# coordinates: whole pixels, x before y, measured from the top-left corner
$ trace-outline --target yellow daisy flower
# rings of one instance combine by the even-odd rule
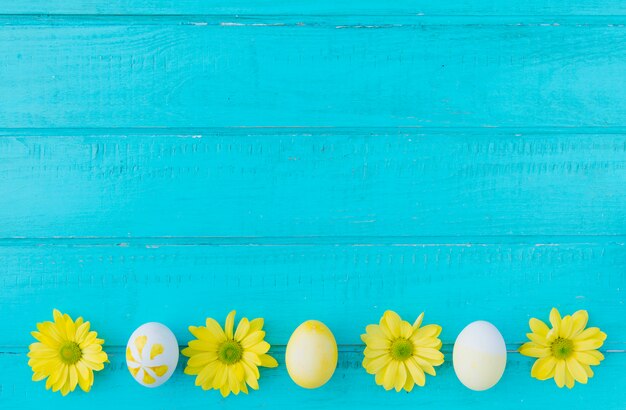
[[[53,314],[54,322],[48,321],[36,324],[38,331],[30,332],[38,342],[29,345],[29,365],[34,373],[32,377],[32,381],[40,381],[47,378],[46,383],[46,390],[51,388],[53,392],[60,391],[63,396],[74,390],[78,384],[83,391],[88,392],[93,384],[93,371],[101,371],[108,360],[107,354],[102,349],[103,339],[98,339],[96,331],[90,331],[90,322],[84,322],[82,316],[73,321],[71,317],[54,309]]]
[[[438,337],[442,330],[440,326],[432,324],[421,327],[424,313],[420,314],[413,325],[403,320],[395,312],[387,310],[378,324],[367,325],[366,334],[360,335],[365,345],[363,366],[369,374],[374,374],[376,383],[382,386],[387,390],[394,388],[397,392],[404,388],[408,392],[412,391],[414,384],[425,386],[425,372],[435,377],[436,373],[434,367],[441,365],[444,361],[444,357],[440,350],[443,343]]]
[[[184,372],[190,375],[197,375],[195,385],[200,386],[205,390],[212,389],[219,390],[224,398],[232,392],[236,395],[240,392],[248,393],[247,385],[255,390],[259,388],[258,381],[260,375],[258,367],[276,367],[279,363],[266,353],[270,350],[270,344],[264,341],[265,333],[262,329],[264,322],[261,317],[250,321],[246,318],[242,318],[234,332],[235,311],[231,311],[227,316],[224,331],[215,319],[206,318],[206,326],[190,326],[189,330],[197,339],[191,340],[181,354],[190,357]]]
[[[566,386],[571,389],[576,381],[585,384],[594,374],[590,366],[599,364],[605,358],[597,349],[601,347],[607,335],[596,327],[584,329],[588,321],[588,313],[584,310],[580,310],[571,315],[561,317],[557,309],[552,308],[549,319],[552,326],[552,330],[542,321],[532,317],[529,322],[532,332],[526,335],[531,341],[522,345],[518,351],[523,355],[538,358],[532,367],[531,376],[541,380],[553,378],[559,388]]]

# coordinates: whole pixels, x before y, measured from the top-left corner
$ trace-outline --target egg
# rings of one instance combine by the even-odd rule
[[[333,334],[325,324],[316,320],[308,320],[296,328],[289,340],[286,349],[285,359],[288,372],[293,381],[298,385],[304,388],[311,389],[321,387],[330,380],[337,366],[338,353],[337,344]]]
[[[178,363],[179,353],[178,343],[172,331],[166,326],[160,323],[151,322],[142,325],[133,332],[128,341],[126,351],[126,360],[128,369],[135,380],[142,385],[148,387],[156,387],[161,385],[167,381],[173,373]]]
[[[487,390],[497,384],[502,376],[506,366],[507,356],[505,341],[496,327],[487,321],[475,321],[466,326],[457,337],[453,350],[453,366],[456,374],[461,383],[472,390],[479,391]]]

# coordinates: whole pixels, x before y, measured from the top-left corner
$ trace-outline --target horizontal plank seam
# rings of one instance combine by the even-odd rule
[[[347,12],[329,13],[291,13],[287,12],[275,13],[234,12],[230,13],[83,13],[66,13],[44,12],[8,13],[0,12],[0,18],[11,18],[15,17],[24,18],[39,18],[76,19],[95,18],[102,19],[109,18],[154,19],[178,19],[197,18],[220,19],[224,18],[251,19],[310,18],[362,18],[366,17],[375,18],[407,18],[423,20],[432,19],[480,19],[491,20],[524,18],[529,19],[556,19],[575,20],[584,19],[597,20],[621,18],[626,18],[626,14],[594,14],[590,13],[570,14],[519,14],[511,13],[507,14],[465,13],[453,14],[449,13],[441,14],[433,13],[429,14],[418,11],[401,13],[375,12],[370,13],[358,12]]]
[[[520,29],[529,27],[548,28],[568,27],[572,28],[607,27],[623,29],[626,25],[626,18],[595,22],[583,21],[569,22],[561,20],[542,20],[534,22],[525,21],[495,22],[482,21],[440,22],[425,21],[412,23],[402,22],[385,22],[363,21],[359,23],[336,21],[317,22],[313,21],[264,21],[241,23],[235,18],[217,22],[213,22],[206,19],[197,19],[170,21],[166,20],[153,20],[149,22],[143,22],[139,20],[63,20],[53,19],[24,21],[24,17],[16,16],[12,20],[4,19],[0,15],[0,30],[4,27],[50,27],[54,28],[73,27],[82,27],[143,26],[147,27],[182,26],[267,29],[276,28],[283,28],[353,30],[386,30],[393,29],[398,30],[431,27],[454,27],[473,28],[500,27]]]
[[[233,236],[229,237],[217,236],[149,236],[127,237],[34,237],[0,238],[0,247],[25,246],[59,246],[78,247],[85,246],[118,247],[145,246],[149,247],[172,246],[317,246],[321,245],[336,246],[446,246],[459,247],[489,245],[521,245],[546,246],[607,244],[626,245],[626,235],[485,235],[463,236],[309,236]]]
[[[290,126],[237,126],[215,127],[135,127],[113,128],[82,127],[68,128],[0,128],[0,137],[33,136],[71,137],[78,136],[125,136],[134,135],[157,136],[178,136],[201,137],[216,134],[238,134],[246,133],[250,135],[267,134],[273,132],[308,136],[311,132],[332,135],[339,133],[364,132],[371,136],[395,134],[399,133],[422,134],[463,134],[467,133],[496,134],[556,134],[561,135],[564,131],[570,134],[617,135],[626,134],[626,126],[529,126],[472,126],[462,127],[392,126],[318,126],[292,125]]]

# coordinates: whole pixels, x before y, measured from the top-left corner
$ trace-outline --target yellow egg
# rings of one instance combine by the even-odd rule
[[[456,375],[462,383],[471,390],[480,391],[486,390],[496,385],[502,376],[506,366],[507,356],[505,341],[496,327],[487,321],[476,321],[466,326],[458,336],[453,347],[453,365]]]
[[[285,359],[288,372],[293,381],[300,386],[309,389],[318,388],[330,380],[336,368],[338,356],[337,344],[333,335],[329,328],[321,322],[316,320],[310,320],[301,324],[292,334],[287,345]]]

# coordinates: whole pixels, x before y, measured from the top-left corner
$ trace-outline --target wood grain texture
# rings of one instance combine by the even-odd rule
[[[610,337],[605,348],[622,350],[626,347],[625,332],[624,280],[626,275],[625,242],[569,243],[475,243],[352,244],[184,245],[169,245],[157,242],[114,244],[7,245],[0,247],[0,275],[3,294],[0,304],[2,316],[12,318],[12,327],[0,327],[0,339],[3,344],[16,347],[28,345],[32,339],[29,333],[36,322],[49,318],[53,307],[87,317],[111,346],[124,346],[130,333],[140,324],[150,321],[161,321],[171,327],[183,345],[189,339],[188,326],[202,324],[207,316],[223,319],[231,308],[249,318],[261,316],[266,319],[267,341],[283,346],[298,324],[313,317],[323,321],[333,330],[339,344],[360,345],[360,335],[368,323],[376,323],[386,309],[394,309],[411,321],[425,310],[425,323],[440,323],[443,327],[442,340],[450,345],[465,325],[474,320],[485,319],[497,325],[508,343],[518,344],[524,341],[531,315],[546,318],[552,305],[571,313],[583,307],[591,312],[590,324],[602,327]],[[30,299],[38,303],[26,305]]]
[[[240,129],[169,135],[20,136],[18,132],[0,137],[0,208],[10,211],[0,213],[0,237],[247,237],[364,236],[589,235],[626,235],[626,137],[622,134],[570,134],[565,137],[558,131],[515,131],[480,130],[456,133],[448,131],[350,129],[340,130],[284,130]]]
[[[30,369],[24,364],[27,359],[23,352],[0,354],[0,400],[3,404],[3,410],[15,410],[40,409],[42,405],[55,409],[114,408],[122,410],[137,409],[138,403],[158,409],[191,409],[208,408],[231,409],[291,409],[295,407],[307,410],[320,409],[367,409],[435,407],[445,409],[483,409],[487,408],[528,409],[545,409],[558,407],[586,410],[591,403],[605,409],[624,409],[623,388],[626,378],[623,370],[626,365],[626,354],[608,353],[604,362],[595,371],[595,375],[588,385],[578,386],[570,391],[560,390],[551,382],[541,382],[529,377],[532,359],[509,353],[507,367],[502,379],[494,389],[484,392],[472,392],[459,383],[452,368],[450,351],[445,351],[446,362],[439,368],[437,377],[427,377],[426,386],[410,393],[390,393],[375,384],[372,376],[365,373],[361,366],[362,354],[360,350],[341,349],[338,367],[329,384],[317,390],[306,390],[297,386],[290,380],[284,365],[284,349],[273,349],[280,366],[275,369],[263,369],[260,381],[260,390],[223,400],[217,391],[205,391],[193,385],[193,378],[183,374],[181,366],[164,386],[154,389],[144,388],[134,381],[125,366],[123,353],[119,348],[111,354],[112,363],[96,375],[94,387],[88,395],[80,392],[64,398],[46,391],[41,385],[30,382]]]
[[[97,20],[85,25],[81,20],[51,20],[11,19],[0,31],[0,69],[5,80],[0,83],[0,94],[12,97],[0,105],[0,123],[5,127],[202,127],[227,126],[452,126],[456,127],[623,126],[626,91],[626,27],[622,21],[608,19],[589,24],[563,22],[522,24],[514,21],[506,23],[443,24],[400,21],[392,24],[385,17],[360,20],[330,17],[306,21],[296,18],[239,21],[226,18],[153,20]]]
[[[6,345],[0,349],[0,399],[10,408],[33,408],[41,402],[72,408],[95,403],[103,407],[114,402],[127,409],[136,397],[164,408],[190,408],[208,404],[223,408],[262,407],[291,408],[297,402],[306,409],[356,407],[375,408],[381,405],[436,404],[443,407],[494,408],[507,403],[507,408],[545,407],[546,402],[582,409],[591,401],[611,409],[622,408],[623,398],[619,393],[624,380],[624,318],[623,289],[626,262],[625,243],[493,244],[484,243],[373,245],[369,244],[311,245],[168,245],[153,243],[106,244],[108,243],[7,245],[0,248],[1,316],[11,318],[12,327],[0,327],[0,338]],[[202,392],[180,368],[164,388],[149,390],[134,384],[125,368],[121,347],[136,325],[158,319],[171,327],[182,346],[191,338],[185,326],[203,322],[204,316],[223,317],[231,307],[248,317],[265,316],[268,337],[282,365],[284,346],[292,330],[302,321],[315,316],[331,326],[340,345],[340,363],[336,376],[320,391],[303,391],[288,379],[284,366],[263,373],[262,390],[247,397],[222,400],[216,392]],[[426,323],[442,323],[447,363],[426,388],[410,395],[384,392],[360,366],[362,348],[358,338],[367,323],[376,322],[386,307],[395,309],[408,318],[426,309]],[[66,400],[44,391],[42,384],[31,383],[24,350],[31,340],[29,333],[35,322],[48,318],[52,305],[72,313],[83,313],[106,340],[106,349],[113,353],[107,370],[98,375],[96,386],[89,396],[79,393]],[[529,315],[546,316],[552,304],[567,313],[583,307],[592,313],[591,324],[601,326],[610,336],[603,350],[609,352],[590,384],[565,393],[550,383],[541,383],[529,377],[532,361],[513,352],[524,339]],[[509,362],[505,376],[495,389],[483,395],[469,392],[458,383],[450,366],[451,343],[466,323],[481,318],[496,323],[509,343]]]
[[[622,0],[577,0],[573,1],[553,0],[529,0],[525,1],[507,0],[482,0],[478,1],[462,0],[435,1],[421,0],[396,0],[391,2],[376,0],[321,0],[317,1],[297,0],[233,0],[229,1],[209,0],[72,0],[30,0],[25,2],[13,2],[7,1],[0,3],[0,13],[9,14],[83,14],[180,15],[201,14],[266,15],[279,14],[302,15],[426,15],[492,15],[496,16],[509,15],[519,16],[540,15],[626,15],[626,6]]]
[[[330,1],[200,0],[35,0],[0,2],[0,320],[0,409],[62,408],[259,409],[490,408],[549,408],[625,410],[626,356],[626,97],[626,2],[581,0]],[[217,392],[203,392],[180,367],[165,387],[145,390],[133,381],[124,365],[123,348],[131,332],[141,323],[156,320],[170,326],[183,346],[190,338],[187,328],[211,316],[222,320],[231,308],[248,317],[265,316],[268,339],[281,367],[264,371],[259,392],[223,400]],[[427,323],[441,323],[446,361],[438,376],[410,395],[384,392],[362,368],[361,332],[387,309],[394,309],[409,320],[425,310]],[[26,354],[36,322],[49,319],[53,307],[87,318],[105,340],[111,361],[88,395],[79,392],[64,398],[31,381]],[[587,308],[593,325],[607,331],[606,358],[589,384],[570,391],[530,378],[531,360],[514,352],[524,340],[529,317],[545,318],[553,305],[565,313]],[[509,363],[502,381],[492,390],[475,394],[459,384],[451,367],[451,345],[463,326],[481,318],[496,323],[507,341]],[[285,343],[298,323],[311,318],[323,320],[334,331],[341,352],[337,374],[323,389],[310,391],[295,387],[284,368]]]

